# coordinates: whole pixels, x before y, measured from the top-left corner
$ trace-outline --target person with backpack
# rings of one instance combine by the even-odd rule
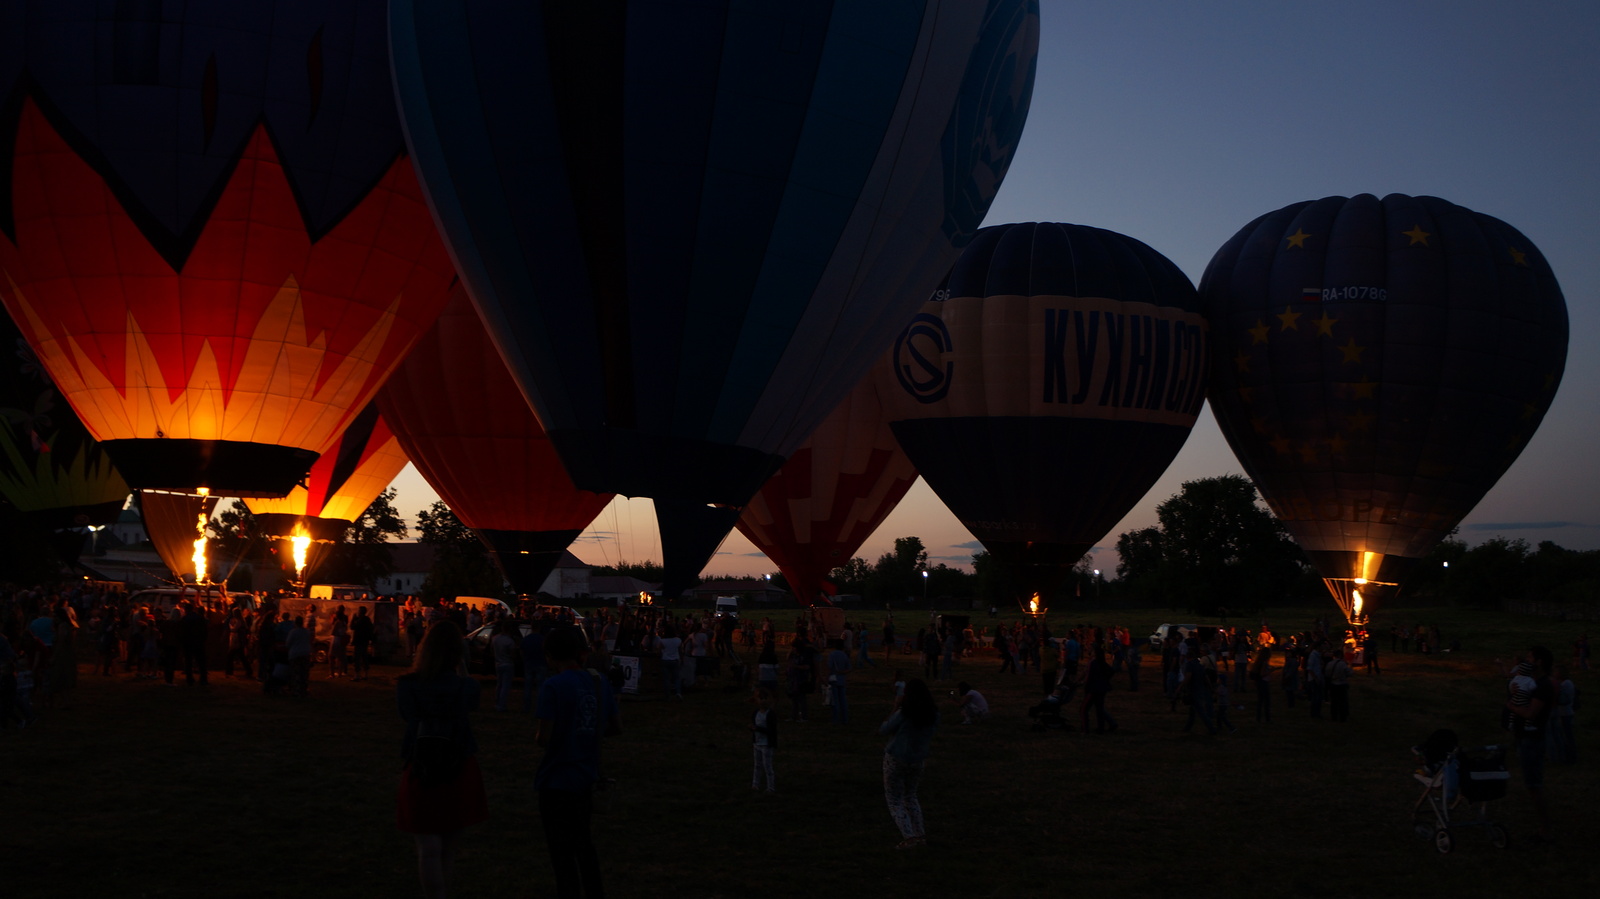
[[[404,763],[398,794],[398,827],[415,838],[420,876],[425,896],[445,897],[453,861],[464,828],[488,818],[486,795],[476,756],[478,749],[468,715],[477,708],[481,689],[476,679],[461,673],[464,642],[460,628],[446,618],[431,625],[417,648],[412,671],[397,680],[397,706],[406,726],[401,750]]]

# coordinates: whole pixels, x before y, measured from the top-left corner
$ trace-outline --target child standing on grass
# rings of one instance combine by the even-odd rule
[[[777,717],[773,710],[773,691],[763,685],[757,689],[755,696],[756,709],[751,726],[754,758],[752,780],[752,790],[764,790],[769,794],[776,793],[773,757],[777,741]]]

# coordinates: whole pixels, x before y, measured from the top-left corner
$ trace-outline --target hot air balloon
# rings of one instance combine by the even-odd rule
[[[893,347],[892,374],[878,382],[895,436],[935,493],[1010,573],[1047,602],[1060,592],[1073,565],[1147,492],[1182,447],[1203,404],[1210,338],[1192,284],[1175,264],[1137,240],[1110,231],[1072,224],[1026,223],[983,228]]]
[[[0,118],[0,171],[9,175],[0,197],[0,296],[68,401],[132,486],[246,496],[285,496],[360,411],[445,302],[453,271],[405,152],[388,73],[384,0],[326,4],[197,0],[185,3],[31,0],[0,9],[0,86],[12,100]]]
[[[1013,157],[1031,95],[1038,33],[1036,0],[719,4],[686,7],[639,2],[530,3],[472,7],[398,0],[391,5],[392,52],[407,136],[434,209],[473,300],[578,487],[657,499],[670,594],[695,574],[679,561],[708,558],[751,496],[857,383],[981,221]]]
[[[491,551],[510,584],[520,593],[535,593],[571,543],[613,498],[573,486],[548,438],[492,345],[477,313],[459,288],[452,302],[381,391],[378,402],[384,418],[423,477],[467,527],[472,528]]]
[[[1547,262],[1526,237],[1502,221],[1433,197],[1361,195],[1297,203],[1258,218],[1229,239],[1209,264],[1200,287],[1217,342],[1211,392],[1216,417],[1231,446],[1268,503],[1303,548],[1352,623],[1393,590],[1407,566],[1447,536],[1517,457],[1549,407],[1564,370],[1568,331],[1564,298]]]
[[[199,584],[226,581],[226,577],[217,578],[209,566],[207,525],[218,501],[215,495],[177,493],[162,491],[140,491],[139,506],[146,533],[163,562],[178,581]]]
[[[58,392],[10,317],[0,310],[0,494],[36,527],[49,529],[104,525],[115,521],[129,495],[129,487]]]
[[[303,486],[298,486],[285,498],[257,498],[245,500],[262,533],[288,543],[296,566],[297,580],[303,582],[316,568],[328,547],[343,540],[346,529],[374,502],[408,463],[397,439],[379,414],[375,401],[363,410],[330,450],[322,455],[312,468]]]
[[[847,563],[905,495],[916,479],[917,472],[896,441],[878,399],[873,370],[747,504],[737,524],[738,529],[779,567],[800,602],[810,606],[823,594],[834,595],[837,591],[827,578],[832,570]]]

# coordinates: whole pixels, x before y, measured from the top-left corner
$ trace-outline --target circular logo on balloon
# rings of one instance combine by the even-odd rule
[[[920,312],[902,332],[895,343],[893,360],[896,377],[903,389],[922,404],[939,402],[947,395],[953,375],[953,363],[943,363],[939,357],[953,348],[950,332],[940,317]]]

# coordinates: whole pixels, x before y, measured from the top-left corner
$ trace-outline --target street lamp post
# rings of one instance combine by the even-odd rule
[[[926,606],[928,596],[928,579],[929,573],[925,568],[921,573],[924,586],[924,602]]]
[[[1095,585],[1095,596],[1097,607],[1100,601],[1100,581],[1101,569],[1094,569],[1093,573]]]

